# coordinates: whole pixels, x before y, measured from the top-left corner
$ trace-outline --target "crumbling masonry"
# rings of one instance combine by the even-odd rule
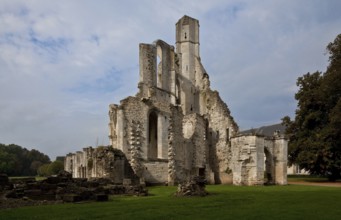
[[[285,138],[280,136],[266,137],[252,135],[239,135],[237,126],[227,106],[221,99],[218,92],[211,90],[209,77],[200,60],[199,47],[199,21],[185,15],[176,24],[176,48],[159,39],[151,44],[139,44],[140,79],[138,86],[139,90],[137,94],[121,100],[119,105],[113,104],[109,105],[109,137],[112,147],[123,152],[135,175],[147,183],[154,184],[167,184],[171,185],[188,180],[194,176],[204,176],[210,184],[231,183],[238,185],[258,185],[266,183],[279,184],[286,184],[287,154],[287,142]],[[83,152],[67,155],[65,162],[65,169],[73,174],[73,177],[90,177],[108,176],[122,182],[127,176],[124,159],[113,156],[111,169],[105,168],[106,164],[105,157],[98,157],[95,149],[86,148]]]

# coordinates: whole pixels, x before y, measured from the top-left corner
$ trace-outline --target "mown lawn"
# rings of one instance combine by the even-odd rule
[[[34,207],[25,207],[17,209],[5,210],[0,210],[0,219],[100,219],[340,219],[341,213],[341,188],[331,187],[303,186],[296,185],[280,186],[266,186],[248,187],[220,185],[207,186],[207,190],[211,193],[208,197],[186,198],[173,197],[173,193],[176,191],[176,187],[154,187],[148,188],[151,196],[145,197],[129,197],[125,196],[113,197],[107,202],[72,204],[65,204]]]

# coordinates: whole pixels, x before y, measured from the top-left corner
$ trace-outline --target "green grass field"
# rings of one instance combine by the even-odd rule
[[[0,210],[0,219],[80,219],[340,219],[341,213],[341,188],[331,187],[303,186],[287,185],[289,186],[263,186],[247,187],[224,185],[213,185],[206,187],[210,194],[208,197],[184,198],[174,197],[173,194],[176,190],[176,187],[153,187],[149,188],[150,196],[142,197],[114,196],[107,202],[50,205],[37,207],[25,207],[16,209]]]

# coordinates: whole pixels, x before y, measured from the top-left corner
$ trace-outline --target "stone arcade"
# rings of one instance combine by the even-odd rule
[[[118,182],[126,181],[131,172],[147,183],[154,184],[162,184],[167,183],[171,185],[188,180],[194,176],[204,176],[210,184],[231,183],[239,185],[287,184],[287,139],[278,135],[267,137],[256,135],[242,135],[238,133],[238,127],[227,106],[220,97],[218,92],[211,90],[209,77],[201,62],[199,50],[199,21],[185,15],[176,24],[176,48],[161,40],[157,40],[151,44],[139,44],[140,79],[138,85],[139,90],[137,94],[121,100],[119,105],[113,104],[109,105],[109,139],[113,148],[122,153],[126,157],[116,156],[115,151],[110,151],[112,162],[106,162],[106,157],[101,156],[96,149],[88,148],[74,154],[68,154],[65,160],[65,170],[71,172],[74,177],[83,177],[87,178],[107,176],[113,178]],[[129,172],[124,160],[128,161],[131,167]]]

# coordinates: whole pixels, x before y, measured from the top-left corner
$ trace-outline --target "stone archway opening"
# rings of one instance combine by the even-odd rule
[[[265,165],[265,170],[264,183],[267,184],[272,184],[274,183],[273,168],[273,157],[271,153],[268,148],[265,147],[264,149]]]
[[[153,111],[153,112],[150,113],[149,118],[149,125],[148,134],[149,132],[148,139],[149,139],[148,144],[148,158],[151,159],[156,159],[158,155],[158,138],[157,140],[158,134],[158,117],[157,113]]]

